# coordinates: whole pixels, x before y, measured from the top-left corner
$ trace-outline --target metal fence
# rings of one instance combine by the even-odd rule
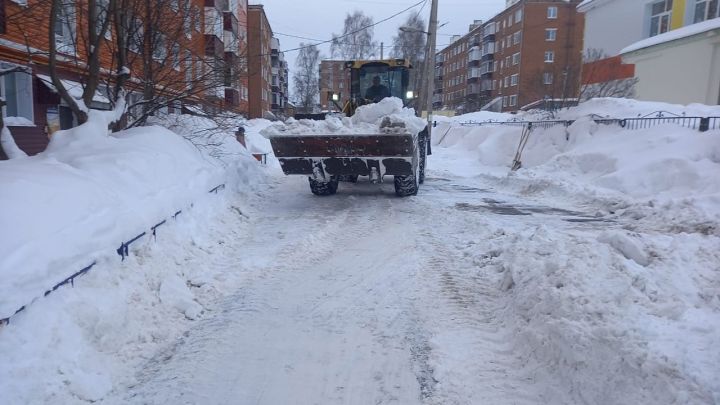
[[[597,116],[593,116],[593,119],[596,123],[606,125],[616,125],[625,129],[634,130],[645,129],[660,125],[669,124],[678,126],[703,132],[710,130],[720,130],[720,117],[694,117],[674,114],[669,112],[659,111],[644,116],[629,118],[610,118]],[[540,128],[545,129],[557,126],[563,126],[567,127],[573,124],[575,120],[538,120],[534,121],[513,119],[506,121],[498,121],[494,120],[482,121],[469,121],[458,123],[462,126],[496,126],[494,125],[525,127],[532,129]]]

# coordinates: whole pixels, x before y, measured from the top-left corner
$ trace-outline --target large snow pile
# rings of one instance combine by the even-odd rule
[[[627,215],[668,217],[669,224],[709,228],[705,231],[720,232],[720,165],[720,130],[700,132],[670,124],[665,124],[638,130],[627,130],[611,125],[596,125],[587,114],[625,118],[660,110],[683,113],[689,116],[720,116],[720,107],[693,105],[684,107],[619,99],[602,99],[588,102],[560,113],[560,119],[578,119],[571,127],[558,126],[533,131],[522,154],[522,169],[507,178],[506,184],[533,193],[541,192],[551,189],[554,193],[562,191],[571,199],[592,199],[602,196],[607,202],[609,211],[616,211],[617,206],[623,206]],[[485,174],[507,176],[519,144],[523,127],[509,126],[460,126],[451,122],[445,122],[438,126],[433,139],[442,147],[451,148],[463,154],[470,154],[487,168]],[[683,209],[667,211],[672,207]]]
[[[201,131],[213,125],[201,118],[185,116],[157,119],[176,123],[172,128],[187,138],[159,126],[135,128],[111,134],[107,130],[107,116],[91,110],[91,121],[81,126],[54,134],[47,151],[32,157],[22,156],[0,163],[0,229],[0,318],[10,316],[23,305],[31,304],[5,327],[0,327],[0,388],[5,403],[70,403],[99,400],[112,390],[119,379],[129,378],[131,370],[184,330],[183,320],[195,318],[203,311],[202,302],[214,298],[233,274],[206,267],[211,258],[209,247],[225,242],[213,239],[213,225],[219,216],[242,232],[244,202],[255,197],[253,191],[265,181],[262,168],[249,152],[237,142],[233,133]],[[94,261],[95,268],[74,283],[43,298],[44,292]],[[115,249],[143,231],[147,234],[129,247],[133,255],[121,261]],[[220,184],[227,185],[224,192],[209,194],[209,190]],[[154,239],[149,228],[165,220]],[[251,139],[259,138],[252,121],[248,124]],[[199,248],[189,253],[184,247],[189,243]]]
[[[233,137],[217,138],[214,143],[225,152],[215,159],[175,133],[158,126],[138,128],[110,134],[103,119],[95,117],[87,123],[72,129],[55,133],[46,151],[33,157],[24,157],[0,162],[0,182],[3,186],[0,208],[3,232],[0,236],[0,276],[4,280],[0,287],[0,317],[6,317],[76,271],[116,250],[120,245],[176,212],[205,197],[210,189],[224,183],[236,190],[249,182],[248,172],[256,162]]]
[[[715,404],[720,400],[720,351],[717,344],[720,333],[720,264],[720,130],[701,132],[666,123],[637,131],[593,123],[590,115],[630,118],[664,111],[682,116],[720,116],[720,107],[700,105],[683,106],[618,99],[596,99],[556,114],[556,119],[578,120],[568,128],[561,126],[533,130],[523,153],[521,170],[509,171],[520,141],[522,127],[493,125],[481,126],[459,126],[468,119],[462,116],[442,121],[434,133],[436,157],[444,157],[441,168],[429,161],[430,179],[460,174],[493,187],[492,192],[518,199],[509,206],[533,206],[537,201],[584,212],[589,216],[561,226],[533,219],[533,215],[505,221],[489,214],[461,253],[474,259],[484,273],[499,273],[497,285],[508,299],[498,311],[500,319],[511,329],[511,351],[525,364],[535,361],[544,366],[528,373],[527,379],[542,385],[557,376],[570,393],[570,399],[562,399],[563,393],[547,391],[539,402],[548,403],[630,404],[635,403]],[[517,118],[532,119],[543,115],[533,112]]]
[[[384,99],[377,103],[359,107],[352,117],[341,117],[334,115],[330,115],[324,120],[310,120],[306,119],[296,120],[292,118],[283,123],[276,123],[268,127],[261,132],[266,137],[289,135],[356,135],[361,134],[368,135],[386,133],[381,128],[383,121],[389,119],[391,123],[403,123],[406,131],[413,134],[417,134],[425,128],[426,124],[425,120],[416,117],[414,109],[404,107],[401,99],[393,97]]]

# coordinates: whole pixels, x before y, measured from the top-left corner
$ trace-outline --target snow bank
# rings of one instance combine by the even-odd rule
[[[403,123],[407,132],[417,134],[425,128],[426,122],[422,118],[416,117],[414,109],[404,108],[401,98],[385,98],[378,103],[366,105],[358,108],[351,118],[334,115],[328,115],[325,120],[309,120],[305,119],[297,120],[290,118],[284,123],[276,123],[264,129],[261,133],[266,137],[289,135],[347,135],[393,133],[397,132],[386,128],[381,131],[381,125],[385,119],[389,119],[391,123]]]
[[[112,114],[92,111],[89,123],[54,135],[47,150],[35,156],[0,161],[0,229],[0,318],[7,317],[23,305],[33,303],[0,329],[0,389],[5,403],[71,403],[100,400],[121,383],[132,379],[132,370],[186,330],[188,320],[200,317],[208,300],[214,299],[235,273],[206,267],[212,259],[210,247],[229,242],[214,239],[219,233],[213,225],[232,226],[234,232],[244,232],[244,205],[265,182],[265,172],[248,151],[238,143],[232,130],[222,129],[204,118],[185,116],[166,116],[155,121],[171,127],[183,136],[159,126],[136,128],[111,134],[106,129]],[[165,219],[169,220],[157,230],[157,240],[148,234],[131,245],[131,255],[122,262],[115,252],[119,245]],[[32,303],[48,289],[95,260],[98,264],[88,273],[77,280],[74,288],[69,285]],[[263,140],[253,128],[264,123],[248,122],[250,138]],[[227,186],[224,192],[209,195],[208,191],[222,182]],[[169,219],[178,210],[184,210],[175,220]]]
[[[720,178],[715,174],[720,172],[720,131],[700,132],[670,124],[661,125],[639,130],[626,130],[617,126],[597,125],[589,118],[589,114],[624,118],[642,115],[661,110],[692,116],[720,115],[720,107],[699,105],[683,106],[618,99],[597,99],[560,113],[558,119],[578,119],[571,127],[556,126],[546,129],[537,129],[532,132],[522,155],[522,169],[507,178],[506,185],[532,192],[563,190],[570,198],[591,200],[602,196],[608,203],[608,211],[616,211],[617,202],[624,202],[626,215],[651,216],[662,216],[672,224],[693,224],[694,229],[705,226],[709,232],[720,232]],[[499,168],[509,168],[518,148],[522,127],[506,126],[491,126],[463,127],[451,122],[445,122],[438,126],[433,139],[443,147],[471,155],[492,172]]]
[[[68,276],[118,248],[120,244],[147,230],[153,225],[206,196],[209,190],[225,182],[232,190],[241,190],[258,181],[257,163],[232,134],[200,134],[204,144],[214,144],[216,154],[188,141],[168,130],[157,126],[132,129],[112,134],[107,131],[107,116],[94,116],[89,122],[81,126],[54,134],[46,151],[36,156],[0,162],[0,182],[3,186],[0,208],[3,233],[0,237],[0,276],[4,280],[0,287],[0,317],[6,317]],[[189,124],[199,124],[191,118],[177,118]]]
[[[514,332],[514,353],[521,359],[531,358],[546,366],[527,377],[539,382],[551,375],[558,376],[574,396],[573,403],[639,403],[714,404],[720,397],[720,385],[717,376],[720,352],[717,348],[717,338],[720,333],[720,299],[712,292],[716,287],[717,240],[699,234],[663,235],[635,235],[623,230],[607,231],[597,240],[578,234],[572,235],[540,226],[509,236],[490,238],[500,255],[495,259],[506,281],[498,286],[509,295],[504,314]]]

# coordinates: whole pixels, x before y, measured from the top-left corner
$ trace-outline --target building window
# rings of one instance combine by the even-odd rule
[[[502,105],[503,107],[507,107],[508,103],[508,98],[507,96],[503,96],[502,101]]]
[[[513,95],[509,96],[509,106],[516,106],[517,104],[517,95]]]
[[[543,84],[548,85],[552,84],[553,82],[553,74],[551,73],[547,73],[547,72],[543,74]]]
[[[22,117],[32,122],[34,121],[33,112],[33,103],[32,78],[29,72],[12,72],[4,75],[0,77],[0,96],[4,98],[6,104],[2,110],[3,117]],[[4,64],[0,64],[0,69],[10,69],[16,66]]]
[[[192,18],[194,26],[194,30],[198,32],[202,31],[201,30],[200,12],[198,8],[193,6],[192,11]]]
[[[544,62],[549,63],[553,63],[554,61],[554,51],[545,51],[545,55]]]
[[[189,50],[185,50],[185,75],[186,85],[189,87],[187,88],[191,87],[193,75],[192,74],[193,61],[191,52]]]
[[[96,11],[96,25],[95,27],[96,35],[100,35],[104,23],[109,13],[109,0],[98,0],[95,5]],[[111,39],[111,29],[109,29],[113,24],[109,23],[103,36],[107,39]]]
[[[555,41],[557,37],[557,29],[555,28],[549,28],[545,30],[545,37],[546,41]]]
[[[504,80],[504,86],[505,88],[509,87],[509,81],[510,77],[505,77]]]
[[[558,8],[555,6],[549,6],[547,10],[547,18],[550,19],[556,19],[558,16]]]
[[[154,46],[152,52],[152,56],[155,60],[160,62],[164,60],[167,56],[167,50],[165,42],[165,35],[161,33],[156,33],[155,37]]]
[[[513,34],[513,45],[516,45],[520,43],[522,39],[522,31],[519,31]]]
[[[58,9],[58,14],[54,28],[57,51],[62,53],[71,54],[75,54],[75,45],[76,23],[75,7],[73,2],[61,2],[61,6]]]
[[[523,10],[522,9],[518,9],[515,13],[515,19],[516,23],[518,23],[522,21],[523,14]]]
[[[649,36],[655,36],[669,31],[672,12],[672,0],[662,0],[651,4],[651,12],[650,31]]]
[[[143,25],[140,19],[136,17],[133,17],[129,29],[130,29],[127,47],[131,51],[136,53],[140,53],[143,48],[144,34],[144,30]]]
[[[177,43],[173,43],[172,48],[171,46],[172,60],[172,65],[173,69],[180,71],[180,45]]]
[[[519,52],[512,55],[512,64],[514,65],[518,65],[520,62],[520,54]]]
[[[170,8],[173,10],[171,11],[177,12],[179,9],[179,0],[170,0]]]
[[[720,9],[719,4],[719,0],[696,0],[695,6],[694,17],[694,23],[696,23],[711,19],[716,18],[720,16],[719,11]]]
[[[517,74],[513,74],[510,78],[510,85],[513,86],[517,86],[519,81],[519,75]]]

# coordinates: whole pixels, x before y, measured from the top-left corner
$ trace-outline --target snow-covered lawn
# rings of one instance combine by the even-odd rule
[[[509,173],[522,128],[458,126],[466,120],[506,120],[510,116],[485,113],[442,119],[433,134],[434,154],[428,160],[428,178],[417,197],[401,199],[392,196],[392,185],[342,184],[337,196],[321,199],[310,194],[304,177],[283,177],[275,159],[261,167],[230,132],[198,135],[195,146],[162,127],[140,128],[108,136],[90,125],[55,136],[47,153],[0,162],[0,319],[31,303],[0,330],[0,390],[6,403],[177,403],[429,403],[615,404],[638,403],[714,404],[720,402],[720,204],[720,131],[698,132],[667,125],[634,131],[592,124],[587,114],[625,118],[662,110],[699,116],[720,116],[720,108],[602,99],[560,113],[560,119],[578,119],[572,126],[533,131],[522,156],[523,169]],[[255,153],[269,152],[269,142],[258,133],[272,123],[256,119],[246,123],[248,148]],[[161,123],[184,136],[200,134],[211,125],[197,118],[181,117]],[[97,263],[87,275],[43,298],[43,292],[93,261]],[[148,234],[130,246],[130,255],[123,262],[114,250],[143,231]],[[152,238],[150,227],[166,219]],[[218,193],[207,193],[220,183],[227,187]]]

